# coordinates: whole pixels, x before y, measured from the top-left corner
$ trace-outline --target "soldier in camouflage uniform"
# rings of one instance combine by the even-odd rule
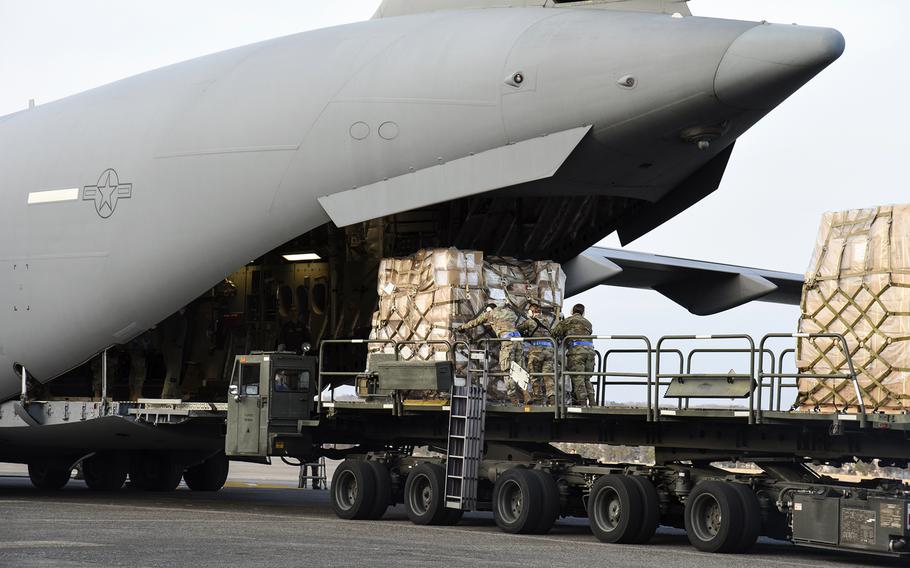
[[[570,340],[566,346],[566,372],[584,372],[593,373],[594,369],[595,357],[592,340]],[[560,340],[569,336],[590,336],[594,333],[591,323],[584,317],[585,307],[581,304],[577,304],[573,307],[571,316],[559,322],[553,329],[553,336]],[[580,405],[587,406],[595,404],[595,396],[593,387],[590,381],[590,375],[571,375],[574,403]]]
[[[483,325],[488,325],[492,330],[497,338],[506,339],[520,336],[516,328],[518,316],[510,306],[504,305],[489,304],[481,314],[470,321],[454,329],[461,332]],[[526,404],[530,402],[529,394],[519,387],[517,383],[511,378],[511,363],[514,361],[520,364],[520,356],[522,352],[522,347],[511,341],[500,342],[499,369],[504,375],[508,396],[513,404],[518,404],[522,401]]]
[[[524,342],[527,347],[527,368],[531,376],[532,391],[535,403],[545,400],[546,405],[555,405],[555,400],[554,367],[553,344],[545,340],[532,340]],[[518,326],[518,330],[525,338],[543,338],[550,337],[551,333],[548,327],[541,319],[541,310],[538,304],[532,303],[529,308],[528,319]]]

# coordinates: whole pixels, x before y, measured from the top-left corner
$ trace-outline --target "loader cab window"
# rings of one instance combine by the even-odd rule
[[[309,389],[310,377],[310,372],[307,370],[277,370],[273,377],[273,392],[305,392]]]
[[[240,374],[240,389],[242,394],[244,395],[259,396],[260,369],[260,364],[242,364]]]

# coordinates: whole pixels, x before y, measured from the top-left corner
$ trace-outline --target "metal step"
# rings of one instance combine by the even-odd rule
[[[445,502],[447,508],[471,511],[476,508],[477,496],[478,470],[483,454],[485,415],[486,381],[484,376],[481,380],[472,380],[470,370],[473,365],[473,358],[469,365],[465,386],[453,386],[451,394],[446,466],[446,489]]]

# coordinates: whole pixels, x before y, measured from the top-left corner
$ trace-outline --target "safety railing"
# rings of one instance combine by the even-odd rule
[[[459,362],[457,356],[458,347],[463,347],[465,351],[466,355],[464,370],[466,384],[470,384],[472,380],[471,356],[471,348],[469,343],[464,340],[457,340],[453,341],[445,340],[407,340],[405,341],[397,341],[394,348],[397,360],[402,360],[402,349],[410,345],[417,347],[414,353],[418,355],[417,360],[427,360],[421,358],[430,355],[429,353],[423,354],[419,351],[423,345],[429,347],[440,345],[444,346],[447,354],[447,358],[453,365],[453,371],[458,372],[458,368]],[[432,353],[434,357],[438,351],[433,350]]]
[[[764,349],[767,341],[777,339],[805,339],[813,342],[819,339],[828,339],[838,346],[843,356],[848,372],[844,373],[783,373],[782,368],[777,372],[765,373],[761,360],[758,369],[757,379],[760,387],[767,378],[781,380],[786,378],[795,379],[798,383],[799,379],[812,379],[842,381],[851,381],[859,410],[859,418],[861,425],[865,426],[867,422],[867,411],[863,395],[863,391],[859,383],[850,353],[850,349],[844,336],[836,333],[771,333],[764,336],[760,343],[760,349]],[[761,395],[762,389],[758,387],[759,409],[761,408]],[[849,410],[846,405],[842,412]],[[761,409],[758,413],[761,420]],[[835,410],[838,410],[835,403]]]
[[[542,382],[547,377],[551,377],[554,384],[554,405],[553,410],[555,417],[560,418],[560,400],[562,388],[557,358],[555,353],[556,343],[551,337],[529,338],[518,336],[515,337],[493,338],[487,338],[480,340],[484,352],[483,361],[483,376],[488,393],[496,388],[495,381],[499,378],[503,379],[508,390],[511,371],[501,369],[491,372],[490,367],[492,346],[497,345],[501,348],[505,345],[513,345],[512,349],[522,349],[522,359],[525,345],[529,345],[533,342],[538,343],[546,343],[553,352],[553,372],[531,372],[526,369],[529,379],[527,389],[522,389],[525,393],[523,402],[527,404],[530,400],[530,396],[535,380]],[[546,393],[544,384],[540,385],[546,406]],[[514,354],[510,360],[517,362]]]
[[[645,368],[648,374],[653,377],[653,362],[655,357],[655,353],[648,339],[648,345],[646,349],[638,348],[612,348],[604,351],[603,358],[603,372],[609,369],[610,360],[614,355],[647,354],[647,360]],[[599,398],[603,405],[606,401],[606,388],[608,384],[612,386],[633,386],[640,385],[646,387],[646,408],[651,419],[651,405],[649,397],[652,387],[668,386],[670,382],[662,383],[658,383],[652,378],[650,384],[637,382],[635,383],[629,383],[613,381],[608,382],[603,380],[599,387],[600,391]],[[679,373],[683,373],[684,365],[684,355],[682,351],[677,349],[664,350],[664,355],[675,355],[678,360]],[[624,376],[641,376],[641,374],[631,373],[625,373]]]
[[[741,354],[748,353],[748,349],[738,348],[726,348],[708,349],[701,348],[690,350],[686,359],[686,373],[692,374],[693,365],[693,361],[696,355],[703,354]],[[771,372],[774,373],[776,369],[775,364],[775,354],[769,349],[762,350],[762,357],[768,355],[771,366]],[[682,406],[682,399],[680,399],[681,408],[690,409],[690,399],[687,398]],[[772,384],[768,386],[771,393],[769,397],[772,403],[774,399],[773,388]],[[759,384],[757,388],[762,388]]]
[[[570,379],[575,376],[585,376],[587,381],[595,378],[595,400],[589,403],[593,406],[605,406],[607,386],[635,386],[644,387],[649,398],[652,391],[652,361],[653,349],[649,337],[638,335],[591,335],[589,336],[566,336],[561,343],[560,367],[562,370],[559,382],[563,383],[565,377]],[[571,347],[574,342],[589,343],[595,358],[593,370],[566,371]],[[645,356],[644,372],[609,369],[609,356],[620,354],[640,354]],[[635,348],[607,349],[602,353],[595,347],[598,342],[639,342],[645,347]],[[569,405],[565,397],[559,400],[563,407],[560,412],[560,416],[566,417]],[[647,399],[648,419],[651,420],[651,400]],[[612,380],[614,379],[630,379],[628,380]]]
[[[668,388],[674,381],[681,384],[688,380],[717,381],[728,381],[738,379],[747,379],[754,382],[756,370],[756,355],[755,342],[751,336],[744,334],[722,334],[720,335],[670,335],[661,337],[657,342],[656,355],[655,382],[660,383],[664,379],[668,379]],[[663,347],[667,343],[681,341],[741,341],[746,343],[748,347],[737,350],[742,353],[748,355],[749,373],[728,372],[724,373],[696,373],[692,372],[680,373],[666,373],[661,371],[662,356],[667,350]],[[755,422],[755,389],[751,388],[748,396],[749,402],[748,414],[750,424]],[[652,412],[656,420],[660,417],[660,397],[659,387],[655,387],[654,397],[648,399],[654,401]],[[726,351],[715,349],[705,348],[698,351],[704,353],[723,353]],[[680,400],[684,398],[699,398],[696,396],[681,396]]]
[[[788,384],[783,382],[784,379],[780,377],[772,377],[772,383],[776,383],[775,389],[776,395],[776,399],[769,404],[769,408],[773,406],[775,411],[781,412],[782,397],[784,388],[790,388],[798,390],[799,386],[799,382],[798,379],[794,379],[793,383]],[[778,368],[782,374],[783,373],[784,365],[784,361],[787,355],[794,355],[795,360],[796,348],[789,348],[782,351],[781,352],[778,359]]]
[[[321,414],[323,410],[324,387],[324,379],[330,377],[337,377],[354,378],[358,376],[369,372],[369,357],[367,357],[364,370],[356,371],[329,371],[325,370],[324,365],[326,360],[325,351],[327,346],[336,345],[392,345],[394,354],[397,361],[398,351],[395,346],[399,343],[394,340],[350,339],[341,339],[337,340],[324,340],[320,342],[318,362],[318,380],[317,413]],[[331,386],[330,395],[330,402],[335,403],[335,388],[334,381],[330,381]]]

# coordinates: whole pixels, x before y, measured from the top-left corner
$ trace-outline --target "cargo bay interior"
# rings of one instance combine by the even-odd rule
[[[224,401],[233,359],[237,354],[278,349],[287,333],[304,333],[312,345],[325,338],[368,338],[372,315],[377,306],[376,274],[382,257],[407,256],[422,248],[453,246],[497,255],[563,261],[572,258],[617,228],[619,215],[635,202],[621,198],[577,197],[564,199],[525,197],[496,193],[489,196],[468,198],[341,228],[329,223],[280,246],[241,267],[149,331],[125,345],[113,346],[108,352],[108,396],[114,400],[145,398],[179,398],[190,401]],[[46,385],[29,384],[35,398],[97,399],[100,395],[100,355]],[[362,370],[365,351],[355,352],[343,363]],[[537,222],[547,216],[551,222]]]

